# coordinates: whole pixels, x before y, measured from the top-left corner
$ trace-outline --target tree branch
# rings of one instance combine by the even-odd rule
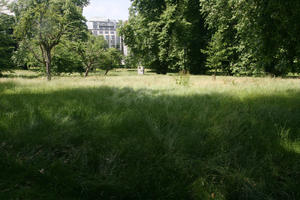
[[[30,45],[25,45],[28,47],[26,48],[30,48],[29,49],[33,54],[33,55],[37,61],[44,64],[44,61],[40,58],[39,57],[34,50],[35,49],[32,49]]]

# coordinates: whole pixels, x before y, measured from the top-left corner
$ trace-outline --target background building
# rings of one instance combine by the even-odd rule
[[[120,49],[120,50],[124,55],[124,46],[123,42],[122,37],[119,36],[117,32],[118,25],[119,23],[115,20],[100,18],[93,18],[95,19],[90,19],[87,23],[87,24],[89,31],[91,31],[93,35],[98,36],[98,35],[102,35],[108,43],[110,49],[111,48],[115,48]]]

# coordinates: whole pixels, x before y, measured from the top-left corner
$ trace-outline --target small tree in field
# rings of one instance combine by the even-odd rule
[[[34,56],[36,60],[45,66],[48,81],[51,81],[51,69],[53,53],[53,49],[59,44],[63,38],[70,38],[81,34],[82,30],[86,30],[85,20],[82,14],[81,3],[73,0],[18,0],[12,8],[16,16],[17,20],[17,24],[15,28],[15,34],[21,41],[31,52]],[[37,52],[33,45],[39,47]]]
[[[113,48],[109,48],[103,55],[103,56],[101,60],[100,67],[101,69],[105,70],[105,75],[107,75],[109,71],[121,65],[122,57],[122,56],[121,52],[117,49]]]
[[[78,50],[79,55],[80,55],[82,62],[85,67],[85,77],[87,77],[91,69],[98,66],[99,65],[103,62],[105,51],[108,46],[108,45],[106,41],[103,36],[97,36],[89,35],[89,38],[87,42],[79,43]]]
[[[216,76],[218,69],[221,69],[222,67],[222,63],[228,59],[228,54],[227,50],[230,48],[227,48],[227,44],[222,41],[222,35],[219,33],[221,32],[216,32],[213,36],[211,41],[208,45],[207,50],[202,50],[202,53],[204,53],[208,56],[206,64],[208,68],[210,68],[214,70],[214,77]]]

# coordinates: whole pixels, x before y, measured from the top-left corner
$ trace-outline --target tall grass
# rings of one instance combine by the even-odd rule
[[[51,82],[46,82],[43,77],[31,78],[23,77],[0,79],[0,199],[144,199],[287,199],[300,199],[300,80],[293,79],[246,78],[218,77],[215,82],[211,77],[199,76],[190,76],[189,86],[176,85],[176,76],[160,76],[151,74],[147,76],[136,76],[129,73],[118,77],[116,72],[107,77],[95,76],[86,79],[79,76],[71,77],[57,77]]]

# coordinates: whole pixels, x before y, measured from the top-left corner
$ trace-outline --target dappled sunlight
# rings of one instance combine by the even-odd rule
[[[300,143],[299,139],[296,141],[289,141],[283,140],[281,143],[281,144],[286,150],[300,154]]]

